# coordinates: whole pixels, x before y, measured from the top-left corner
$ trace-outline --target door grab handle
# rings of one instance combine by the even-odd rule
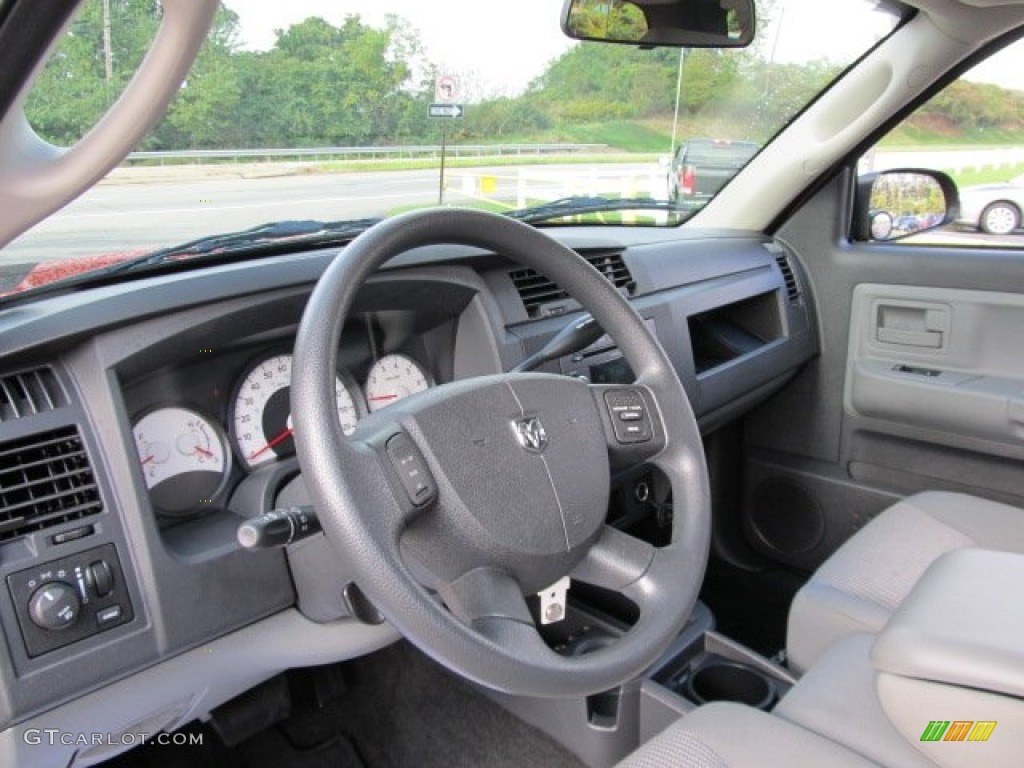
[[[943,344],[943,333],[939,331],[916,331],[879,327],[877,331],[877,340],[884,343],[927,348],[941,348]]]

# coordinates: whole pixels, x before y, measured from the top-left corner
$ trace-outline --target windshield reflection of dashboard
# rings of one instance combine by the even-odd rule
[[[123,387],[140,468],[153,508],[165,523],[226,509],[233,491],[248,474],[295,455],[291,395],[293,327],[274,338],[212,345],[127,383]],[[339,425],[345,434],[352,434],[361,418],[433,385],[437,379],[432,351],[422,335],[410,331],[414,324],[399,313],[360,316],[347,326],[339,350],[335,402]]]

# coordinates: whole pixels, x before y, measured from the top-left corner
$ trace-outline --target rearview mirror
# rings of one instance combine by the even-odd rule
[[[726,48],[745,47],[752,41],[755,29],[755,14],[753,0],[607,0],[566,0],[563,8],[562,29],[569,37],[584,40],[657,46],[708,48]]]

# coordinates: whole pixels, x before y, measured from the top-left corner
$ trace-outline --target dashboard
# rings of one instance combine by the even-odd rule
[[[24,746],[18,735],[26,727],[171,729],[201,715],[286,667],[325,663],[367,652],[396,638],[393,629],[367,625],[348,599],[345,556],[319,535],[278,550],[247,552],[235,540],[240,522],[280,506],[309,503],[293,444],[290,396],[291,354],[299,322],[315,281],[339,251],[332,249],[163,273],[0,310],[0,676],[0,763],[17,765]],[[705,433],[739,417],[783,386],[817,351],[813,305],[798,263],[781,243],[753,233],[666,233],[655,228],[567,227],[548,231],[589,261],[631,300],[674,363]],[[551,281],[498,255],[462,246],[431,246],[396,257],[361,289],[337,350],[336,416],[346,434],[366,415],[422,390],[462,379],[512,370],[578,315],[581,308]],[[630,382],[632,373],[607,335],[584,348],[550,361],[541,370],[603,383]]]

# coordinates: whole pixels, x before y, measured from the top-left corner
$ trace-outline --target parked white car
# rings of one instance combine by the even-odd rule
[[[1004,235],[1011,234],[1021,226],[1024,207],[1024,177],[1018,177],[1008,182],[987,184],[965,187],[960,190],[961,213],[956,223],[974,227],[987,234]]]

